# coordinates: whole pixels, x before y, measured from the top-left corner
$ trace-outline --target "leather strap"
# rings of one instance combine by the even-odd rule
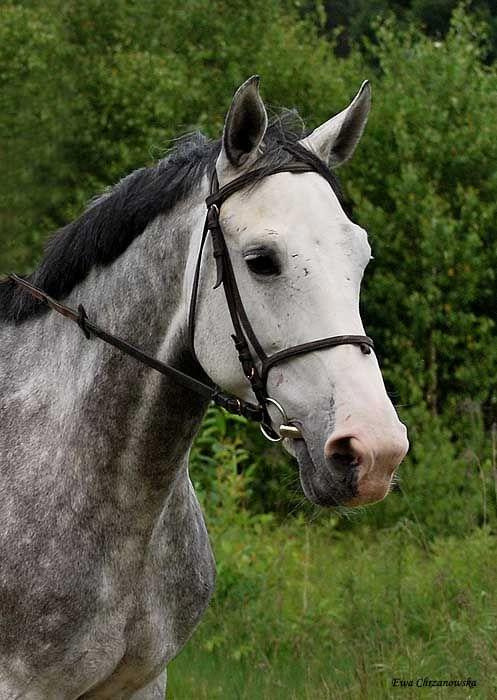
[[[208,208],[215,203],[220,208],[223,203],[233,194],[249,185],[270,175],[287,172],[299,173],[310,172],[316,172],[316,168],[308,162],[303,162],[297,161],[278,166],[276,166],[270,169],[266,168],[259,168],[251,170],[226,184],[223,187],[216,190],[214,180],[211,184],[212,189],[210,194],[206,199],[206,204]]]
[[[325,178],[333,189],[336,185],[333,176],[319,158],[298,144],[289,146],[284,146],[294,157],[301,159],[271,169],[261,168],[249,171],[220,188],[215,170],[211,182],[211,193],[206,199],[208,209],[201,240],[200,248],[193,282],[189,313],[189,343],[192,354],[196,359],[194,344],[194,323],[202,256],[207,234],[211,234],[213,253],[216,264],[216,288],[223,284],[226,300],[234,331],[232,336],[243,371],[264,414],[263,424],[267,432],[274,434],[267,408],[267,376],[272,367],[297,355],[345,344],[355,344],[360,346],[363,353],[368,354],[375,345],[369,336],[343,335],[320,339],[290,347],[268,356],[261,345],[246,313],[237,284],[228,248],[219,219],[221,206],[230,196],[265,177],[276,173],[291,172],[295,173],[316,172]],[[252,355],[251,347],[256,354],[261,364],[261,373]]]
[[[205,399],[210,400],[232,413],[241,415],[251,420],[260,421],[263,414],[261,407],[244,401],[225,393],[216,385],[209,385],[190,376],[150,355],[138,347],[106,331],[90,320],[81,304],[78,307],[78,311],[55,300],[38,287],[14,274],[7,276],[19,286],[60,314],[76,323],[80,327],[87,338],[93,335],[160,373],[171,377],[185,388],[195,392]]]
[[[287,348],[268,356],[259,342],[246,313],[237,284],[229,252],[219,219],[219,211],[224,201],[233,194],[269,175],[286,172],[298,173],[316,172],[326,179],[333,188],[337,186],[332,174],[320,159],[299,144],[282,145],[297,160],[271,168],[259,168],[248,172],[220,188],[215,170],[212,175],[210,193],[206,200],[208,209],[201,238],[194,275],[188,318],[188,341],[192,355],[196,359],[194,344],[196,306],[203,253],[208,234],[211,234],[214,259],[216,263],[216,288],[222,283],[234,331],[232,336],[243,371],[258,402],[257,406],[224,392],[217,386],[208,384],[183,373],[179,370],[158,360],[138,347],[104,330],[89,319],[83,306],[79,305],[77,311],[57,301],[31,283],[14,274],[9,276],[15,283],[59,313],[77,323],[87,338],[94,335],[160,373],[173,377],[181,385],[233,413],[261,423],[269,435],[278,436],[272,428],[267,406],[269,399],[266,386],[268,373],[272,367],[297,355],[345,344],[359,345],[364,354],[369,354],[374,347],[373,340],[367,336],[345,335],[323,338]],[[262,365],[260,372],[252,355],[252,348]]]
[[[274,366],[288,359],[297,355],[346,344],[357,345],[359,346],[363,354],[370,354],[372,349],[374,349],[374,342],[370,337],[359,335],[341,335],[315,340],[287,348],[277,352],[267,358],[263,363],[262,379],[266,380],[269,370]]]

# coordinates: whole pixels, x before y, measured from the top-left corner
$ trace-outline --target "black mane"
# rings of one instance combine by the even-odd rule
[[[221,141],[211,141],[199,133],[181,139],[166,158],[151,167],[141,168],[123,179],[106,193],[91,203],[81,216],[55,233],[48,242],[43,259],[38,268],[26,278],[56,299],[63,300],[79,282],[83,281],[93,267],[109,265],[118,258],[158,215],[172,209],[179,202],[185,198],[205,174],[212,175],[221,145]],[[287,112],[270,122],[265,138],[266,153],[260,157],[257,166],[269,171],[273,167],[297,159],[308,160],[329,181],[337,195],[341,197],[338,182],[322,161],[308,151],[299,147],[297,142],[303,135],[302,125],[295,112]],[[0,280],[0,321],[22,321],[40,315],[49,309],[44,304],[18,288],[12,280]]]

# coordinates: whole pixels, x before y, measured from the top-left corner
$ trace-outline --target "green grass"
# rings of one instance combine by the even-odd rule
[[[206,699],[211,700],[288,700],[418,698],[497,698],[497,649],[496,538],[489,530],[476,530],[463,539],[445,538],[428,543],[420,535],[419,527],[403,520],[392,530],[373,531],[366,528],[357,533],[335,531],[334,521],[310,526],[301,519],[278,527],[258,522],[233,525],[213,533],[219,574],[216,594],[202,623],[182,654],[169,666],[168,700]],[[391,678],[415,679],[426,676],[433,679],[475,679],[477,688],[393,688]]]

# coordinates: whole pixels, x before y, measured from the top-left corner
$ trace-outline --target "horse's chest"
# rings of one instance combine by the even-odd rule
[[[105,637],[111,640],[121,637],[123,644],[123,651],[114,670],[105,680],[96,697],[106,698],[107,687],[112,691],[109,697],[115,697],[118,689],[132,687],[138,680],[144,683],[155,677],[180,650],[189,638],[208,604],[214,587],[215,567],[203,520],[188,536],[181,536],[175,540],[176,547],[171,547],[170,541],[159,538],[157,544],[135,570],[134,575],[129,572],[126,585],[122,579],[111,594],[108,580],[102,591],[112,602],[95,623],[95,628],[104,631],[106,617],[109,623]],[[120,614],[123,609],[127,609],[127,615]]]
[[[114,667],[110,673],[106,672],[105,677],[84,699],[105,700],[118,697],[125,697],[148,683],[162,672],[167,664],[181,649],[193,631],[208,603],[213,589],[215,571],[210,551],[198,552],[201,558],[192,559],[189,563],[183,561],[181,566],[165,567],[162,573],[144,570],[145,577],[134,585],[130,594],[134,600],[133,611],[126,621],[117,616],[101,637],[110,641],[102,645],[102,652],[119,637],[124,642],[115,648]],[[102,635],[104,627],[102,623],[99,628]]]
[[[13,696],[28,684],[43,697],[76,698],[88,693],[90,698],[126,698],[160,673],[169,660],[177,654],[193,631],[208,603],[214,586],[215,567],[203,519],[196,504],[192,512],[173,528],[169,522],[156,530],[146,543],[140,538],[123,535],[113,538],[111,547],[106,547],[105,556],[93,545],[83,552],[83,539],[72,542],[70,532],[66,533],[67,544],[58,561],[45,552],[40,562],[51,572],[50,578],[40,583],[41,571],[25,570],[26,586],[32,591],[30,596],[12,581],[6,581],[15,596],[0,623],[11,632],[0,640],[0,680],[5,676],[5,689],[0,681],[0,698]],[[11,674],[14,659],[17,671]]]
[[[133,619],[127,624],[128,636],[127,642],[128,654],[132,654],[134,649],[141,658],[145,649],[150,649],[150,658],[155,658],[157,653],[168,660],[176,654],[189,637],[205,609],[212,594],[215,576],[215,567],[210,547],[206,538],[201,547],[198,542],[193,541],[172,559],[167,551],[155,553],[153,559],[143,570],[143,575],[133,588],[132,594],[135,601]]]

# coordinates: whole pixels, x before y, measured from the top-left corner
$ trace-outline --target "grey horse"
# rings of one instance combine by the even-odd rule
[[[215,566],[203,517],[188,474],[188,455],[207,405],[196,394],[95,339],[87,341],[79,329],[5,280],[0,283],[0,692],[1,700],[157,699],[165,697],[167,663],[182,649],[203,614],[214,588]],[[203,256],[195,325],[195,356],[190,352],[187,340],[188,305],[205,214],[205,200],[214,168],[222,186],[253,167],[285,163],[294,157],[283,146],[299,139],[280,117],[269,124],[255,75],[235,92],[220,141],[209,141],[199,134],[183,139],[163,161],[133,173],[90,204],[84,214],[54,235],[37,270],[28,279],[72,307],[82,302],[99,325],[140,344],[160,359],[193,376],[207,377],[245,400],[253,400],[230,340],[231,326],[222,288],[213,290],[216,275],[209,240]],[[222,207],[221,219],[245,307],[264,349],[272,352],[310,339],[348,333],[364,334],[358,305],[361,276],[371,255],[366,233],[344,214],[339,191],[318,174],[280,172],[232,196]],[[394,472],[407,450],[406,433],[386,393],[375,354],[363,355],[357,346],[345,345],[296,357],[272,370],[267,389],[300,424],[302,437],[286,445],[297,458],[304,492],[314,503],[355,505],[379,500],[388,493]],[[366,82],[348,107],[298,142],[333,167],[350,158],[363,132],[370,105],[370,87]]]

